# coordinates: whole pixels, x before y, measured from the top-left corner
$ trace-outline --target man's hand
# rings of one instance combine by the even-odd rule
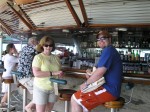
[[[87,69],[86,71],[86,75],[85,73],[87,79],[89,79],[92,74],[92,70],[91,69]]]
[[[86,83],[84,83],[80,85],[80,89],[81,91],[85,88],[87,87]]]

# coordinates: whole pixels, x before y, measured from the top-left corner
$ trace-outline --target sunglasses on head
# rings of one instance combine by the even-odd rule
[[[47,46],[52,47],[53,47],[53,44],[45,44],[44,47],[49,47]]]

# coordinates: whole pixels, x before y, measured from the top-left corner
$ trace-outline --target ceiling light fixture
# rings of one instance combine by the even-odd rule
[[[69,30],[67,29],[62,29],[62,32],[69,33]]]
[[[127,31],[127,28],[116,28],[117,31]]]

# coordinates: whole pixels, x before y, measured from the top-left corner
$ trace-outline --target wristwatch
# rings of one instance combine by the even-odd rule
[[[85,84],[87,88],[89,84],[88,85],[86,80]]]
[[[52,76],[52,72],[50,70],[50,78]]]

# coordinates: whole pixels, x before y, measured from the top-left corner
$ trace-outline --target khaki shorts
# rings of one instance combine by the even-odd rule
[[[19,79],[19,83],[20,83],[24,86],[26,87],[30,94],[33,94],[33,83],[34,77],[30,77],[32,78],[24,78],[20,80]]]
[[[77,92],[73,94],[73,99],[80,105],[81,105],[84,111],[87,112],[90,110],[91,110],[99,105],[101,105],[106,102],[109,101],[117,100],[115,99],[117,98],[113,96],[108,92],[107,92],[105,88],[101,87],[99,87],[99,88],[91,92],[85,93],[80,92],[82,91],[77,91]]]
[[[43,90],[35,86],[33,88],[33,103],[41,105],[46,104],[49,102],[54,103],[57,101],[58,97],[58,96],[55,95],[53,90]]]

